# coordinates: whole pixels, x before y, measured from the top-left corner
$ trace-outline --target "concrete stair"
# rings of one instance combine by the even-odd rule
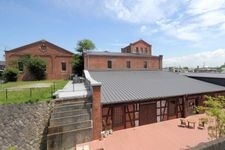
[[[91,113],[92,105],[86,98],[80,99],[82,98],[73,98],[75,99],[63,100],[56,100],[54,108],[52,112],[51,117],[49,122],[48,133],[47,138],[48,150],[64,150],[72,148],[70,147],[75,147],[76,144],[87,142],[91,140],[92,138],[92,126]]]
[[[79,109],[90,109],[91,107],[91,103],[79,103],[75,104],[71,103],[73,104],[69,105],[68,104],[64,106],[55,106],[53,112],[53,113],[56,112],[71,111]]]

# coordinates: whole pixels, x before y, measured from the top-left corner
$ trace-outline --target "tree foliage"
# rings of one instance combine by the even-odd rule
[[[95,45],[91,40],[87,39],[83,39],[83,40],[78,41],[76,49],[78,52],[82,53],[87,50],[91,50],[95,49]]]
[[[46,64],[45,61],[37,57],[33,57],[35,58],[31,58],[27,65],[27,67],[29,71],[33,76],[34,74],[34,77],[38,80],[44,79],[45,77]]]
[[[45,78],[46,62],[40,58],[38,57],[33,57],[29,54],[27,54],[23,56],[19,59],[20,63],[21,61],[25,67],[25,74],[27,73],[32,75],[36,80],[40,80]]]
[[[197,107],[197,111],[203,111],[210,117],[211,117],[215,119],[215,123],[209,126],[208,129],[209,136],[213,138],[219,138],[225,136],[225,101],[225,97],[223,96],[213,97],[209,96],[205,96],[204,106],[199,106]]]
[[[7,82],[10,81],[17,81],[19,70],[16,68],[8,68],[4,70],[3,74],[3,78],[5,78]]]
[[[95,45],[91,40],[87,39],[83,39],[83,40],[77,42],[76,51],[80,53],[79,54],[75,54],[74,56],[73,67],[73,71],[74,73],[79,75],[80,76],[82,75],[84,68],[84,60],[83,56],[85,51],[91,50],[95,49]]]
[[[73,65],[73,69],[74,73],[80,76],[81,76],[84,68],[83,56],[78,54],[75,54],[74,56]]]
[[[222,65],[219,67],[218,68],[217,70],[220,72],[223,72],[225,69],[225,65]]]

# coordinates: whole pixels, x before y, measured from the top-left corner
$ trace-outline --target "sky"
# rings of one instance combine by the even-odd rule
[[[206,66],[212,67],[221,65],[225,63],[225,0],[0,0],[0,60],[4,60],[4,50],[9,50],[27,44],[43,39],[53,43],[70,51],[75,52],[76,45],[79,40],[86,39],[90,39],[95,43],[97,51],[105,51],[120,52],[120,49],[132,42],[142,39],[151,44],[153,49],[153,55],[163,55],[163,63],[164,67],[175,66],[187,67]]]

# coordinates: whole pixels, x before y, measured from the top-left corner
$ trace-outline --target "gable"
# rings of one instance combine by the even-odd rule
[[[134,45],[135,46],[136,45],[140,45],[138,44],[144,45],[150,47],[151,47],[151,45],[143,40],[141,40],[143,39],[139,40],[131,44]]]
[[[5,52],[8,53],[15,53],[24,54],[41,55],[65,55],[72,56],[73,54],[73,53],[58,46],[47,41],[43,40],[39,41],[29,44],[22,46]]]

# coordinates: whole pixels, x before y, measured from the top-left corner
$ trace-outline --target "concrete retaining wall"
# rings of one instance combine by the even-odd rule
[[[75,147],[76,144],[82,143],[88,141],[90,141],[92,138],[91,139],[90,135],[92,132],[92,128],[85,128],[83,129],[82,129],[66,132],[59,133],[48,135],[48,150],[62,150],[72,148],[70,147]]]
[[[207,143],[203,143],[189,150],[225,150],[225,137],[222,138],[220,138],[213,141]]]

